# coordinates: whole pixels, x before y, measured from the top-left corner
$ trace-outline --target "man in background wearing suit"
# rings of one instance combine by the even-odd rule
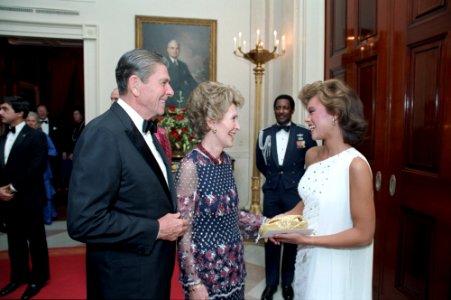
[[[115,73],[120,96],[119,100],[112,104],[109,110],[89,123],[85,128],[76,144],[74,156],[74,166],[70,182],[68,205],[68,231],[71,237],[87,244],[87,299],[169,299],[171,279],[175,261],[176,240],[186,232],[188,221],[180,219],[180,214],[176,212],[176,196],[170,165],[160,145],[147,125],[149,120],[164,113],[166,101],[173,94],[167,69],[161,56],[144,49],[135,49],[124,54],[118,62]]]
[[[311,137],[310,131],[291,122],[295,106],[293,98],[288,95],[279,95],[274,102],[274,111],[277,123],[261,131],[258,138],[256,148],[256,159],[257,167],[266,179],[262,189],[264,194],[263,207],[263,215],[270,218],[292,209],[300,200],[297,187],[304,172],[305,154],[309,148],[317,145]],[[271,299],[276,291],[279,283],[280,269],[281,245],[276,245],[272,243],[265,243],[265,259],[266,287],[262,295],[262,299]],[[284,299],[293,299],[292,282],[294,278],[294,273],[297,245],[289,244],[284,244],[281,273],[282,295]]]
[[[112,104],[118,100],[119,98],[119,93],[118,88],[113,88],[112,92],[111,90],[110,98],[111,104]]]
[[[52,170],[53,178],[53,186],[57,189],[61,189],[61,160],[60,156],[62,148],[61,133],[61,127],[59,123],[56,119],[49,117],[49,113],[47,108],[45,104],[39,104],[36,109],[39,117],[42,131],[48,135],[54,144],[58,155],[49,157],[49,162]]]
[[[171,79],[171,85],[174,91],[174,95],[169,98],[167,105],[173,105],[177,107],[185,107],[188,99],[192,91],[198,84],[194,79],[186,63],[179,59],[180,51],[180,47],[179,43],[175,40],[171,40],[168,44],[167,51],[168,57],[164,59],[166,59],[166,64],[168,68],[169,75]],[[181,95],[183,98],[183,102],[176,102],[179,100]]]
[[[7,230],[8,248],[11,272],[10,281],[0,292],[0,297],[11,293],[24,283],[29,283],[21,299],[29,299],[38,293],[50,278],[48,251],[43,220],[43,209],[45,202],[45,191],[43,175],[47,165],[47,142],[45,134],[26,125],[25,120],[29,111],[29,103],[18,97],[9,97],[0,106],[0,116],[2,122],[9,125],[9,131],[4,135],[0,137],[0,194],[1,210],[5,212],[5,221]],[[31,257],[31,271],[28,265]]]
[[[40,119],[41,127],[42,131],[49,135],[52,140],[52,141],[56,142],[59,140],[60,136],[60,127],[59,122],[53,118],[49,118],[49,113],[47,107],[43,104],[39,104],[36,109]]]

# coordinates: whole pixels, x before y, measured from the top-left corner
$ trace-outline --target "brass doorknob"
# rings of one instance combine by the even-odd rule
[[[376,172],[375,181],[375,189],[376,191],[380,191],[381,187],[382,176],[380,171],[378,171]]]
[[[396,189],[396,178],[394,174],[393,174],[390,176],[389,191],[390,196],[394,196]]]

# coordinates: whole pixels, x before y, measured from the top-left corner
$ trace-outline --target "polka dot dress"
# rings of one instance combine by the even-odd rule
[[[237,190],[232,171],[231,158],[226,153],[222,153],[218,163],[213,161],[201,151],[194,149],[185,156],[181,163],[176,176],[176,181],[179,210],[182,217],[191,220],[191,227],[179,242],[178,255],[181,272],[180,279],[185,291],[185,297],[189,296],[187,288],[191,285],[201,283],[207,287],[210,299],[244,299],[244,281],[246,274],[244,259],[244,248],[242,242],[242,232],[248,237],[255,237],[262,222],[263,217],[240,212]]]

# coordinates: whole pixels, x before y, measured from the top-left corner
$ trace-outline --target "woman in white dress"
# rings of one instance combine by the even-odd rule
[[[297,254],[294,286],[296,299],[353,299],[360,300],[372,298],[373,239],[375,228],[375,212],[372,183],[372,173],[366,158],[353,147],[362,141],[367,127],[363,114],[363,105],[357,94],[340,80],[332,79],[323,82],[319,81],[306,85],[297,96],[307,108],[308,114],[306,121],[314,139],[323,141],[322,146],[312,147],[306,154],[306,171],[299,184],[298,188],[302,201],[293,209],[285,214],[301,214],[307,219],[314,234],[310,236],[292,233],[275,235],[271,240],[276,243],[293,243],[299,245]]]

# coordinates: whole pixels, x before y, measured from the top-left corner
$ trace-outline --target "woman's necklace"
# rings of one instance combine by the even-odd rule
[[[212,155],[203,147],[201,143],[200,142],[197,146],[198,149],[203,153],[209,157],[211,161],[215,164],[220,164],[222,163],[221,156],[221,154],[219,158],[212,157],[214,156]]]

